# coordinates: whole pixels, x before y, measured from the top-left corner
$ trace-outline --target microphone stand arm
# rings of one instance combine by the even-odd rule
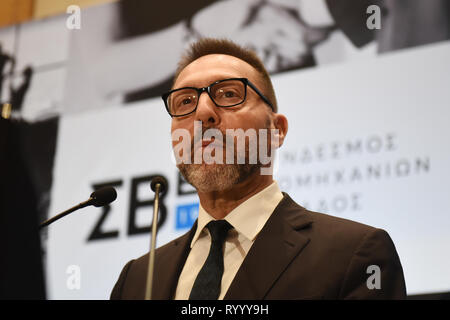
[[[152,225],[151,238],[149,258],[148,271],[147,277],[146,286],[145,300],[152,300],[152,293],[153,277],[154,271],[155,255],[156,239],[158,219],[159,200],[159,196],[161,185],[160,183],[157,183],[155,187],[154,209],[153,216]]]
[[[39,230],[58,220],[71,213],[77,210],[85,207],[90,205],[92,200],[94,200],[91,198],[87,200],[83,202],[82,202],[75,206],[51,218],[43,222],[39,225]]]

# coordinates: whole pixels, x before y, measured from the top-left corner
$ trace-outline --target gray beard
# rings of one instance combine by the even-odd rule
[[[204,192],[223,191],[231,189],[235,185],[246,180],[257,170],[261,168],[261,164],[183,164],[179,164],[178,168],[188,183],[195,187],[197,191]]]
[[[191,164],[181,163],[177,165],[177,166],[184,178],[189,183],[201,193],[223,191],[231,189],[236,185],[246,180],[263,167],[258,158],[256,164],[249,164],[249,147],[247,141],[245,144],[245,164],[238,164],[237,157],[238,152],[235,148],[234,153],[234,164],[228,164],[225,163],[221,164],[205,164],[207,163],[197,164],[194,163],[194,141],[191,142]],[[267,130],[270,126],[270,121],[266,120],[266,126]],[[223,137],[226,137],[226,132],[222,132]],[[259,139],[257,143],[259,147]],[[204,132],[202,132],[203,137]]]

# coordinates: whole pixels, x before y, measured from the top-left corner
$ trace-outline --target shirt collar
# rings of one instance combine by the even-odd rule
[[[261,230],[280,201],[283,197],[276,181],[273,181],[273,183],[241,204],[230,212],[224,219],[228,222],[235,228],[237,232],[245,236],[248,240],[253,241]],[[215,219],[205,211],[201,204],[199,206],[199,214],[197,224],[197,229],[191,242],[191,248],[199,238],[205,226],[211,221]]]

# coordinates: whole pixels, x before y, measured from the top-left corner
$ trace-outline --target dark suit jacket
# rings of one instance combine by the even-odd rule
[[[309,211],[296,203],[285,193],[283,198],[257,237],[225,295],[225,299],[404,299],[406,291],[402,267],[394,245],[388,234],[383,230],[340,218]],[[196,223],[189,232],[156,250],[153,291],[153,299],[173,299],[178,279],[190,249],[190,243],[196,229]],[[137,259],[128,262],[123,269],[111,294],[111,299],[144,299],[149,254]],[[367,272],[369,265],[377,265],[380,269],[380,289],[368,289],[367,279],[372,276],[373,271]]]

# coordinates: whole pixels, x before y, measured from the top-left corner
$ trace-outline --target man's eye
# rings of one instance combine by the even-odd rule
[[[231,91],[228,91],[224,93],[224,96],[228,98],[235,97],[236,95],[235,93]]]
[[[183,99],[181,103],[184,105],[190,104],[192,101],[192,99],[190,98],[187,98]]]
[[[179,97],[177,100],[176,105],[179,107],[192,106],[190,105],[194,104],[195,97],[191,96],[186,96],[182,97]]]
[[[231,90],[226,90],[220,89],[222,90],[217,90],[219,91],[215,94],[219,97],[229,98],[233,98],[237,96],[237,93],[235,91]]]

